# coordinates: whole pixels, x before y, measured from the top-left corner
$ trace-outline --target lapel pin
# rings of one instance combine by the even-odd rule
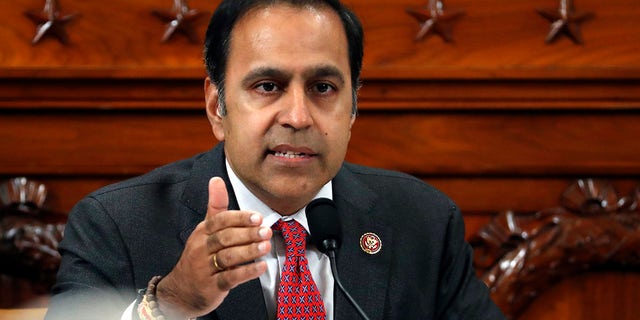
[[[380,239],[379,236],[374,233],[370,232],[367,232],[360,237],[360,246],[363,251],[369,254],[374,254],[378,253],[381,249],[382,244]]]

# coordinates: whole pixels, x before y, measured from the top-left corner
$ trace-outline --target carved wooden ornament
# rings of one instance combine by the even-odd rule
[[[36,34],[32,40],[32,44],[37,44],[46,35],[50,35],[58,39],[63,44],[68,44],[69,42],[68,36],[65,29],[66,24],[75,18],[78,14],[63,15],[60,11],[60,7],[57,0],[46,0],[42,11],[26,11],[24,14],[30,19],[37,24]]]
[[[166,43],[176,32],[181,33],[186,36],[191,43],[200,43],[195,28],[195,23],[204,13],[194,9],[190,9],[186,0],[174,0],[173,9],[169,11],[165,10],[153,10],[152,13],[166,23],[166,28],[161,41]]]
[[[573,0],[560,0],[559,7],[557,10],[547,9],[539,9],[537,10],[540,15],[551,22],[550,30],[546,38],[546,42],[549,43],[553,42],[559,34],[564,34],[570,38],[575,44],[582,44],[583,42],[582,36],[579,24],[589,19],[594,15],[590,12],[576,12],[573,2]]]
[[[441,37],[445,42],[453,42],[453,35],[452,31],[453,23],[460,17],[464,15],[464,11],[459,10],[451,12],[444,12],[444,5],[442,0],[429,0],[428,5],[420,8],[407,8],[406,11],[418,21],[421,27],[415,38],[416,42],[423,39],[430,33],[434,33]]]
[[[55,281],[55,276],[61,260],[58,250],[58,244],[62,239],[67,215],[47,210],[42,207],[47,194],[47,189],[42,183],[30,180],[24,177],[19,177],[0,184],[0,262],[0,274],[7,275],[12,277],[28,279],[34,282],[39,292],[48,292]]]
[[[564,277],[591,270],[612,269],[637,270],[640,266],[640,213],[637,208],[640,201],[640,184],[630,196],[619,198],[614,188],[606,182],[588,179],[577,181],[564,192],[561,199],[563,206],[540,211],[532,215],[517,215],[510,211],[501,213],[469,240],[474,249],[474,264],[482,279],[490,289],[492,298],[509,319],[513,319],[522,313],[530,303],[546,289]]]

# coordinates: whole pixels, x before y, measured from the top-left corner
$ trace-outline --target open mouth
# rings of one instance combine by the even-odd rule
[[[290,159],[302,159],[309,158],[313,157],[317,155],[314,151],[309,148],[303,147],[296,148],[296,147],[282,145],[273,149],[268,150],[268,154],[279,158]]]
[[[289,151],[283,152],[275,152],[274,150],[273,155],[277,157],[292,158],[290,159],[297,158],[303,158],[311,156],[305,153]]]

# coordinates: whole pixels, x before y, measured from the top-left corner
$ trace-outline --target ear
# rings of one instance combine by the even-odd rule
[[[208,76],[205,80],[204,85],[206,108],[206,113],[212,128],[213,133],[217,140],[224,141],[225,134],[224,133],[223,118],[220,114],[219,106],[220,104],[217,86],[213,83]]]
[[[347,139],[347,141],[349,141],[351,137],[351,130],[356,119],[356,115],[353,115],[352,113],[349,125],[349,129],[347,133],[348,134]]]

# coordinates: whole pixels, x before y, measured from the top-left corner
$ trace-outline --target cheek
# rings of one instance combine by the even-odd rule
[[[345,153],[351,136],[351,127],[347,125],[343,122],[335,125],[327,130],[323,131],[324,138],[326,139],[328,146],[336,152],[335,156],[341,156],[341,154]]]
[[[265,114],[259,114],[255,112],[249,112],[247,113],[237,114],[232,117],[228,115],[227,123],[225,123],[225,132],[227,141],[232,140],[234,143],[245,147],[251,145],[254,147],[261,144],[268,133],[269,125],[268,121],[269,117]]]
[[[342,117],[334,122],[335,124],[334,131],[337,136],[336,138],[338,138],[342,140],[349,140],[351,135],[351,130],[353,123],[353,117],[349,117],[349,118]]]

